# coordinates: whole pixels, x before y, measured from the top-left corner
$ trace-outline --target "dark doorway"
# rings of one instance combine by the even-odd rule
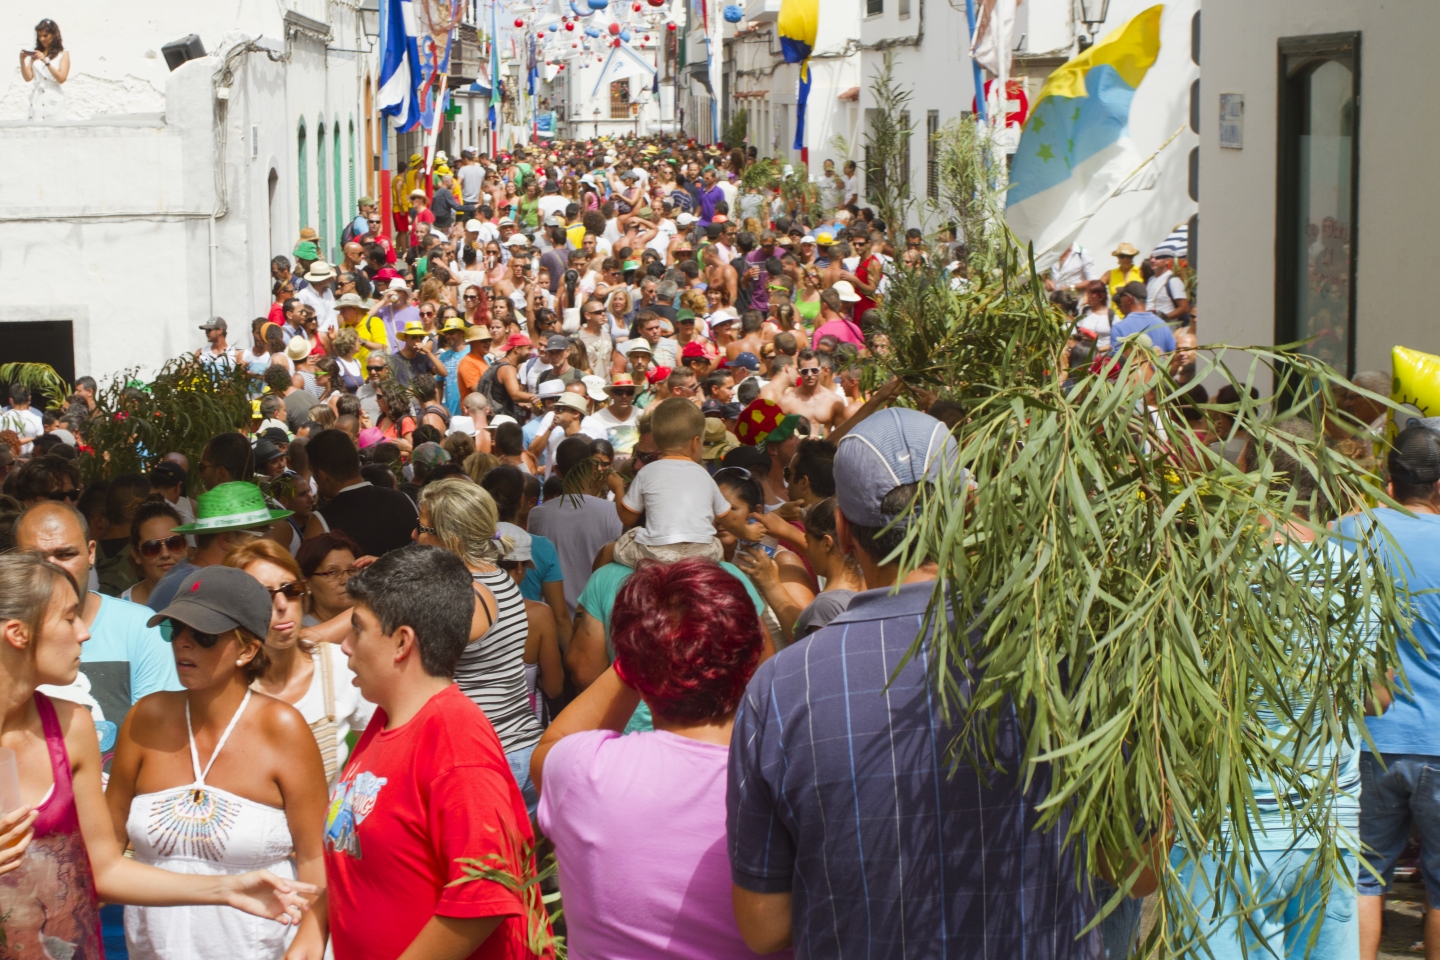
[[[19,362],[37,362],[49,364],[68,383],[73,384],[75,376],[74,343],[72,322],[67,320],[0,322],[0,363]]]

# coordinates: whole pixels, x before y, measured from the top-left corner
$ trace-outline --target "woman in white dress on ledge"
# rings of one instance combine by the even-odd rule
[[[21,50],[20,65],[24,79],[32,84],[29,120],[67,120],[65,96],[61,86],[67,78],[70,66],[69,54],[64,50],[60,31],[54,20],[44,19],[36,27],[35,50]]]

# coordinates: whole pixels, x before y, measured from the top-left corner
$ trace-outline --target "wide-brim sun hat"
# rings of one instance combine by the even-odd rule
[[[292,516],[293,511],[272,509],[266,504],[263,494],[255,484],[238,480],[220,484],[197,498],[196,521],[173,528],[178,533],[205,533],[252,528]]]

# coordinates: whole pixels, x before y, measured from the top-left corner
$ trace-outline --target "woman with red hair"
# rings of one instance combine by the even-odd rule
[[[557,850],[571,958],[752,958],[733,915],[725,823],[728,748],[736,707],[765,650],[754,602],[739,579],[707,559],[694,557],[671,565],[643,562],[618,594],[611,619],[615,663],[552,722],[534,751],[530,773],[541,796],[536,818]],[[641,699],[650,707],[655,730],[621,735]]]

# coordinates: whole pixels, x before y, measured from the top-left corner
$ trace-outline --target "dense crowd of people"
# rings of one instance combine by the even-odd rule
[[[1060,827],[1037,833],[1045,783],[1027,778],[1015,729],[1001,729],[996,767],[950,764],[944,750],[961,732],[935,696],[922,628],[938,568],[932,559],[900,576],[907,509],[938,471],[956,469],[959,405],[915,393],[925,412],[889,403],[906,385],[865,375],[887,348],[878,310],[896,270],[927,262],[968,284],[964,244],[882,223],[861,203],[852,166],[825,169],[810,193],[748,175],[757,158],[673,141],[564,142],[498,157],[409,158],[383,210],[369,197],[338,239],[303,230],[291,256],[272,261],[273,308],[235,339],[224,318],[206,320],[198,359],[251,385],[251,421],[194,451],[153,451],[150,471],[84,483],[76,461],[97,408],[95,380],[81,377],[67,406],[41,411],[17,384],[0,419],[0,674],[4,746],[15,750],[19,793],[0,821],[0,907],[9,944],[43,944],[43,956],[420,958],[545,956],[562,930],[571,957],[928,956],[1124,957],[1139,930],[1138,898],[1086,933],[1121,866],[1092,865],[1097,885],[1077,884],[1077,854]],[[1046,276],[1052,300],[1070,316],[1069,369],[1101,369],[1126,341],[1153,347],[1204,404],[1195,373],[1196,316],[1180,250],[1163,245],[1144,261],[1125,243],[1107,275],[1076,244]],[[1339,824],[1372,846],[1381,880],[1393,874],[1412,820],[1440,852],[1440,825],[1422,802],[1424,772],[1437,762],[1426,698],[1440,694],[1438,619],[1414,624],[1421,647],[1400,650],[1415,695],[1397,699],[1350,758]],[[1440,583],[1426,543],[1440,511],[1440,427],[1403,430],[1384,463],[1407,514],[1382,510],[1383,524],[1430,587]],[[1321,921],[1290,922],[1317,881],[1298,868],[1308,840],[1274,820],[1273,899],[1247,934],[1233,915],[1212,948],[1257,935],[1292,957]],[[1360,871],[1361,910],[1338,889],[1317,940],[1328,958],[1378,944],[1380,879]],[[1250,441],[1243,417],[1201,414],[1193,435],[1236,464],[1276,461],[1278,482],[1305,482],[1276,449]],[[1367,458],[1386,409],[1355,391],[1329,440]],[[530,877],[553,849],[564,913],[552,926]],[[1136,899],[1155,889],[1159,859],[1128,892]]]

